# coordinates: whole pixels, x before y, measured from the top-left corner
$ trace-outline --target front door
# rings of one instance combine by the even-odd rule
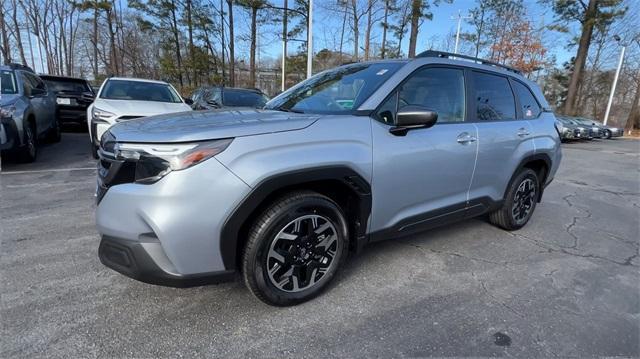
[[[478,143],[475,124],[465,122],[465,79],[463,70],[449,67],[426,67],[414,72],[402,85],[380,108],[372,121],[373,153],[373,177],[372,186],[373,208],[370,229],[373,240],[407,234],[463,217],[467,201],[468,191],[473,174]],[[388,131],[394,125],[396,111],[406,105],[416,105],[425,107],[438,112],[438,122],[432,128],[412,129],[404,136],[397,136]]]

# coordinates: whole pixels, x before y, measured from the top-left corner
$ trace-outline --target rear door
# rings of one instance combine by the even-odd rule
[[[416,70],[379,108],[372,123],[373,157],[372,203],[373,207],[371,223],[372,240],[382,239],[414,232],[463,217],[477,150],[476,131],[474,124],[465,122],[466,111],[464,70],[459,68],[430,66]],[[388,131],[394,125],[396,110],[409,105],[423,106],[439,113],[437,123],[431,128],[412,129],[403,136],[394,135]]]
[[[470,202],[469,215],[484,211],[491,203],[503,199],[504,193],[511,178],[523,158],[534,153],[535,149],[533,138],[532,128],[526,119],[522,118],[522,112],[518,105],[508,77],[500,74],[474,70],[469,70],[472,96],[471,117],[478,130],[479,151],[474,176],[469,194]]]

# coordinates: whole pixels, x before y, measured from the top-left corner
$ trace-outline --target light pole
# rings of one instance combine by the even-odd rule
[[[281,92],[285,92],[286,82],[286,72],[285,65],[286,67],[287,47],[287,20],[288,22],[287,15],[288,0],[284,0],[283,13],[283,29],[282,58],[281,81]]]
[[[456,37],[454,53],[458,54],[459,36],[460,36],[461,22],[462,19],[468,19],[472,18],[472,16],[468,16],[464,17],[461,16],[461,12],[459,9],[457,17],[451,17],[451,21],[457,18],[457,26]]]
[[[313,11],[313,0],[309,0],[308,26],[307,41],[307,78],[310,78],[312,75],[313,39],[313,15],[312,17]]]
[[[623,63],[626,46],[620,42],[621,40],[618,35],[614,35],[615,40],[622,45],[622,46],[618,63],[609,97],[607,106],[603,122],[606,127],[609,115],[618,80],[621,69]]]

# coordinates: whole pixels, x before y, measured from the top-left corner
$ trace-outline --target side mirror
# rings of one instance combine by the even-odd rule
[[[183,96],[183,99],[186,104],[191,106],[194,103],[192,99],[187,97],[188,98],[184,98]]]
[[[409,130],[419,128],[428,128],[433,126],[437,122],[438,116],[437,112],[426,108],[425,107],[409,105],[402,108],[396,113],[396,126],[390,129],[390,133],[399,136],[404,136]]]
[[[29,97],[34,98],[32,97],[41,96],[45,94],[46,94],[46,90],[41,89],[37,88],[32,88],[30,92]]]

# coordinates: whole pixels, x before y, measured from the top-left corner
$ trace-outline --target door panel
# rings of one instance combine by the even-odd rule
[[[373,155],[373,179],[372,183],[373,203],[371,226],[370,230],[373,232],[394,227],[398,230],[412,230],[421,222],[426,222],[433,218],[452,213],[466,205],[468,191],[474,168],[477,146],[477,142],[472,139],[477,136],[475,125],[468,123],[451,123],[437,124],[431,128],[410,130],[406,136],[396,136],[389,133],[389,126],[372,119]],[[459,142],[459,137],[469,140]],[[444,213],[438,210],[447,209]]]
[[[524,157],[535,152],[535,147],[533,141],[533,131],[528,121],[520,119],[522,111],[516,108],[516,101],[509,81],[506,77],[489,73],[472,71],[470,77],[472,88],[471,92],[474,99],[471,120],[475,122],[478,130],[478,156],[474,176],[469,194],[469,199],[474,200],[489,197],[494,201],[502,200],[508,184],[514,172]]]

